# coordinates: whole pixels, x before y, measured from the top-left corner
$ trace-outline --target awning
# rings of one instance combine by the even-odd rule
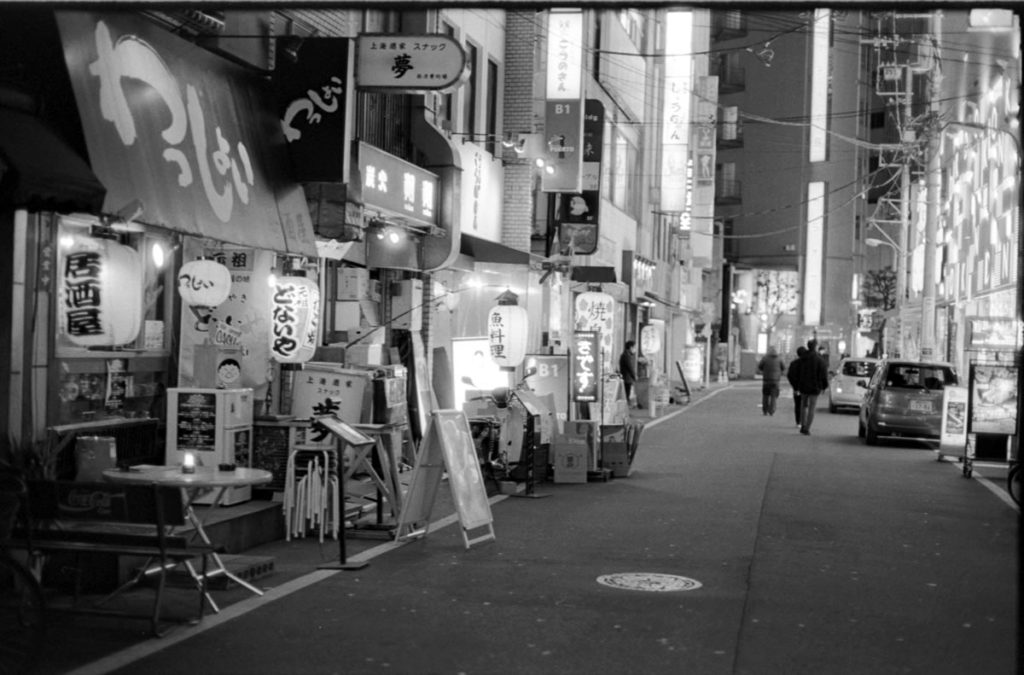
[[[484,262],[529,265],[530,257],[529,253],[481,238],[463,233],[461,237],[460,253],[471,257],[477,262]]]
[[[573,281],[589,283],[616,283],[617,280],[614,268],[609,266],[576,266],[572,268],[571,277]]]
[[[105,188],[95,176],[87,163],[44,122],[35,116],[25,112],[0,107],[0,198],[14,206],[42,210],[99,212],[104,199]]]
[[[128,12],[57,11],[56,15],[65,61],[77,104],[92,168],[107,190],[102,212],[115,213],[138,201],[144,209],[137,220],[186,234],[265,250],[315,257],[317,252],[308,206],[302,188],[287,175],[288,162],[284,136],[267,83],[258,75],[164,30],[142,17]]]

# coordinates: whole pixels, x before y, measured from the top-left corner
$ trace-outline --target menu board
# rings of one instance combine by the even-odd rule
[[[214,452],[216,448],[217,414],[217,395],[213,392],[204,393],[192,392],[179,395],[177,401],[177,422],[176,431],[178,448]]]
[[[1017,367],[1013,365],[974,363],[970,365],[969,404],[969,432],[1009,435],[1015,435],[1017,422]]]

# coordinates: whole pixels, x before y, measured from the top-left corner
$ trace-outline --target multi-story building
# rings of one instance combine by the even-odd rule
[[[720,340],[729,342],[731,371],[750,376],[755,360],[770,341],[787,354],[814,335],[835,357],[852,349],[857,315],[851,303],[859,297],[853,260],[863,223],[865,208],[863,176],[868,157],[860,78],[863,56],[859,37],[864,17],[857,11],[808,10],[797,12],[763,11],[746,8],[713,10],[711,71],[719,76],[720,133],[716,166],[715,216],[722,242],[723,268]]]

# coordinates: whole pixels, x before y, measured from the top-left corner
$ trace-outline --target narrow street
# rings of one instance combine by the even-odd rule
[[[782,399],[775,417],[761,415],[759,385],[747,381],[712,392],[674,416],[645,429],[630,478],[583,485],[542,485],[543,499],[504,499],[493,506],[497,540],[464,550],[456,526],[438,529],[425,538],[374,558],[362,571],[327,573],[323,579],[226,622],[180,631],[163,650],[123,664],[118,673],[787,673],[1016,673],[1018,512],[978,481],[962,479],[959,469],[922,446],[891,444],[867,448],[856,436],[856,415],[819,411],[810,437],[800,436],[792,419],[792,400]],[[682,576],[685,590],[650,592],[603,586],[597,578],[624,572]]]

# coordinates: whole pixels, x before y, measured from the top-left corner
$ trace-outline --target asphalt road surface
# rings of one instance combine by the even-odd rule
[[[792,400],[783,398],[774,417],[760,414],[760,385],[748,383],[718,390],[644,430],[630,477],[604,483],[540,485],[541,499],[502,499],[492,505],[496,540],[465,549],[457,525],[433,529],[425,538],[378,555],[361,571],[320,572],[290,592],[252,599],[247,610],[179,633],[159,647],[124,656],[118,673],[202,673],[677,674],[1009,674],[1018,672],[1018,511],[980,481],[964,479],[956,465],[937,461],[935,452],[921,445],[890,443],[868,448],[856,436],[856,415],[819,411],[810,436],[800,436],[792,418]]]

